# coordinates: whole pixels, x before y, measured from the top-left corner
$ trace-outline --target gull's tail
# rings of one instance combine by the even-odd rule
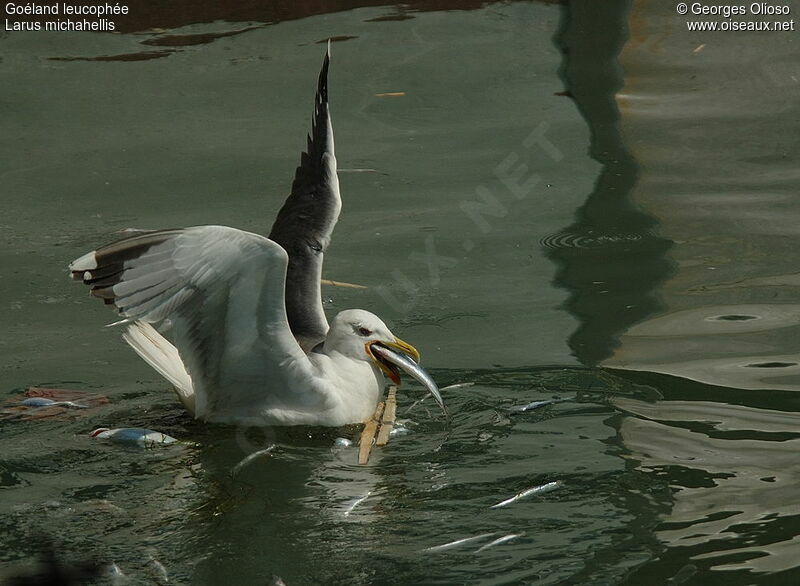
[[[123,338],[137,353],[144,360],[154,369],[172,384],[177,395],[187,410],[194,416],[195,410],[195,397],[191,378],[184,365],[175,346],[160,334],[148,323],[137,321],[128,326]]]

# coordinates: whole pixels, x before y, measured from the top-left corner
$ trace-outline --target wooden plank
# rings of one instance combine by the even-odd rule
[[[384,446],[388,443],[390,436],[396,417],[396,394],[397,388],[394,386],[390,386],[383,415],[381,422],[381,426],[377,436],[376,443],[377,446]]]
[[[358,464],[366,464],[368,461],[380,420],[382,416],[384,408],[384,402],[379,402],[373,415],[366,423],[360,438]]]

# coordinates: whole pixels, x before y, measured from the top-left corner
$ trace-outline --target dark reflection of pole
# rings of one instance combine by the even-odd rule
[[[591,130],[589,155],[603,166],[588,200],[577,210],[575,222],[560,232],[543,239],[547,255],[558,267],[554,283],[570,292],[566,308],[582,322],[570,338],[569,345],[574,355],[585,364],[593,365],[608,357],[618,345],[618,335],[634,323],[656,312],[660,307],[653,290],[670,273],[671,265],[664,255],[672,243],[653,235],[657,220],[635,207],[630,198],[638,178],[638,165],[624,142],[619,125],[620,115],[614,96],[623,84],[623,73],[617,58],[628,37],[628,20],[632,0],[573,0],[561,7],[561,25],[554,41],[564,54],[561,75],[567,90]]]

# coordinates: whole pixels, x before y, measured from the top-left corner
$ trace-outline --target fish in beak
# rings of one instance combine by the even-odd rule
[[[368,354],[382,371],[398,386],[401,382],[399,374],[401,370],[414,378],[426,388],[434,398],[444,413],[448,414],[437,385],[430,376],[419,364],[420,354],[413,346],[395,337],[395,342],[383,342],[373,341],[366,344],[366,349]]]

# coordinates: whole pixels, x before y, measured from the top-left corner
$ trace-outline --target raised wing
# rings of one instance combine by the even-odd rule
[[[287,254],[279,245],[261,236],[222,226],[206,226],[174,230],[157,231],[127,238],[84,255],[69,266],[73,276],[91,287],[91,294],[115,306],[123,317],[122,323],[135,321],[171,325],[174,343],[191,379],[196,417],[213,421],[241,420],[247,415],[260,420],[269,409],[303,409],[325,399],[316,395],[311,385],[303,385],[304,393],[292,393],[298,388],[297,377],[309,377],[310,363],[289,330],[283,301]]]
[[[324,252],[327,248],[341,208],[341,202],[334,150],[334,141],[328,103],[327,77],[330,58],[329,46],[320,72],[311,134],[308,138],[307,152],[302,153],[300,166],[296,170],[291,193],[280,210],[268,236],[283,247],[289,255],[285,294],[286,311],[291,330],[304,350],[309,350],[325,338],[328,328],[322,305],[320,285]]]

